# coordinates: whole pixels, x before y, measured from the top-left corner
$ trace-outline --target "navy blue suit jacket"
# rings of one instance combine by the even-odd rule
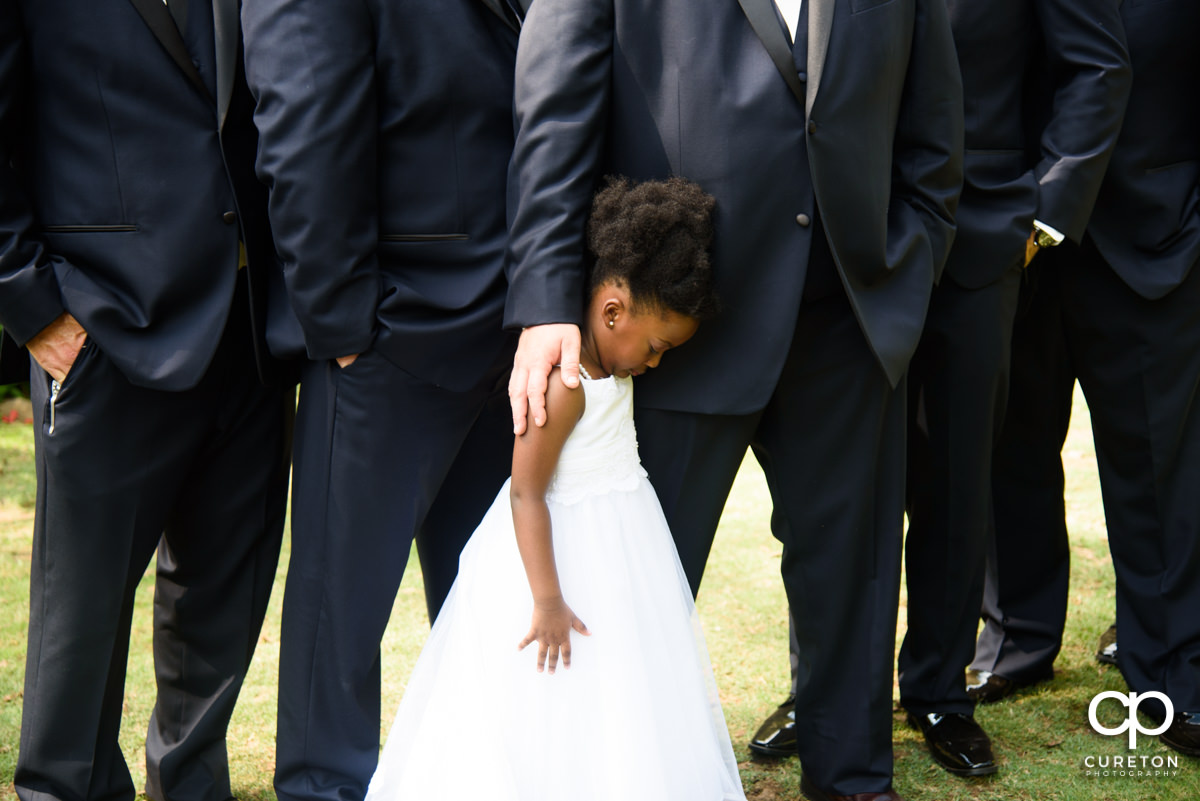
[[[1200,100],[1195,87],[1200,86],[1200,47],[1195,40],[1200,28],[1200,5],[1192,0],[1124,0],[1121,11],[1133,66],[1133,84],[1123,126],[1088,229],[1100,252],[1123,280],[1139,295],[1154,301],[1180,285],[1200,259]]]
[[[0,324],[22,345],[67,310],[132,383],[167,390],[189,389],[203,376],[222,333],[236,283],[240,238],[246,242],[253,308],[257,331],[263,331],[267,273],[276,267],[266,222],[266,194],[252,173],[255,143],[250,96],[240,76],[237,0],[212,0],[212,52],[175,60],[168,50],[174,43],[158,37],[131,0],[23,0],[7,4],[0,21]],[[172,27],[169,11],[149,3],[150,15]],[[260,368],[268,369],[265,351],[260,351]]]
[[[965,182],[958,210],[958,233],[945,268],[947,276],[964,287],[979,288],[997,280],[1008,270],[1023,266],[1025,243],[1037,218],[1078,243],[1082,238],[1120,129],[1130,83],[1129,61],[1116,0],[949,0],[948,8],[963,78],[966,132]]]
[[[455,390],[477,385],[511,339],[500,327],[506,287],[502,263],[505,240],[504,185],[513,139],[511,96],[517,37],[514,20],[500,4],[466,0],[411,3],[383,0],[308,2],[257,0],[243,7],[249,81],[258,101],[256,121],[263,135],[257,169],[270,188],[270,211],[289,296],[298,324],[288,335],[274,338],[271,346],[324,360],[374,349],[408,373]]]
[[[799,79],[788,41],[769,0],[536,0],[524,24],[518,57],[516,101],[519,129],[510,182],[512,225],[508,326],[581,320],[583,228],[593,190],[604,173],[620,173],[640,180],[678,174],[694,180],[717,199],[714,252],[718,286],[726,311],[639,385],[639,403],[654,407],[709,413],[746,413],[763,407],[773,391],[791,341],[803,289],[805,235],[795,219],[805,203],[802,154],[805,141],[815,196],[839,273],[866,338],[891,382],[898,382],[919,339],[930,294],[953,237],[953,213],[961,185],[962,95],[944,0],[808,0],[808,80]]]

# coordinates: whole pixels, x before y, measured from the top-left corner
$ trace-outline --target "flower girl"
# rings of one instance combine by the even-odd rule
[[[632,410],[632,377],[658,365],[665,352],[684,344],[717,306],[708,256],[713,200],[690,181],[676,178],[635,184],[618,178],[597,194],[588,224],[588,245],[594,257],[581,335],[581,385],[573,390],[551,379],[544,427],[530,425],[514,446],[512,475],[461,554],[458,577],[415,667],[367,794],[367,801],[745,801],[696,611],[658,500],[639,462]],[[464,738],[480,746],[464,754],[453,747]]]

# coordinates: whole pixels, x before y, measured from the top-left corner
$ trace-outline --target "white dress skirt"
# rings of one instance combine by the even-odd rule
[[[458,575],[409,681],[366,798],[371,801],[745,801],[698,617],[661,508],[638,458],[632,411],[632,379],[583,379],[585,412],[566,442],[547,496],[557,570],[566,603],[587,626],[591,636],[571,632],[572,665],[553,674],[536,672],[537,642],[518,652],[517,646],[531,627],[532,597],[516,542],[507,482],[461,554]]]

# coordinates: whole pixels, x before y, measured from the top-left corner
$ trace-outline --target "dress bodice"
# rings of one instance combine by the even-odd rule
[[[633,487],[646,476],[638,455],[632,403],[632,378],[609,377],[602,379],[593,379],[581,376],[581,383],[585,396],[585,410],[564,445],[547,493],[547,500],[563,503],[571,503],[589,495]]]

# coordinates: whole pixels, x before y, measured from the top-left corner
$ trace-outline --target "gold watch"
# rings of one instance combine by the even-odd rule
[[[1040,248],[1046,248],[1053,247],[1059,244],[1061,240],[1057,240],[1050,234],[1040,228],[1035,228],[1034,239],[1035,244]]]

